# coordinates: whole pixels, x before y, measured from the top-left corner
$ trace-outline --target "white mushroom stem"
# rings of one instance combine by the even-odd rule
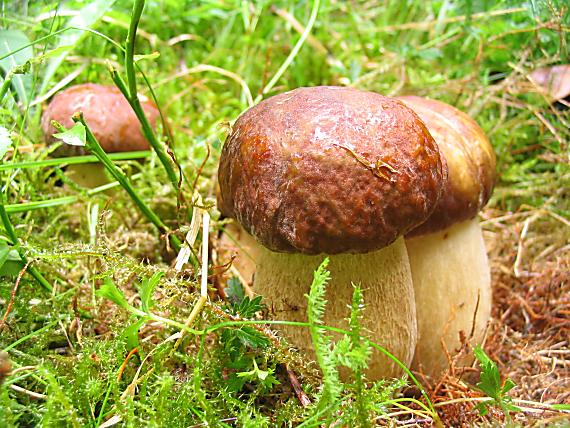
[[[473,219],[453,225],[442,231],[412,238],[406,240],[412,273],[415,292],[418,327],[418,341],[412,367],[429,375],[437,376],[449,366],[447,353],[453,356],[461,345],[460,336],[461,330],[472,343],[481,343],[491,311],[491,285],[489,264],[478,219]]]
[[[408,366],[411,362],[416,341],[416,313],[410,268],[403,238],[399,238],[394,244],[377,251],[365,254],[343,254],[330,256],[329,269],[331,273],[331,280],[327,287],[327,303],[324,320],[325,325],[348,329],[348,321],[353,291],[352,283],[360,285],[364,293],[363,325],[368,331],[369,338],[386,349]],[[324,259],[324,255],[311,256],[299,254],[275,253],[264,248],[259,251],[253,289],[255,293],[263,296],[275,319],[307,322],[307,298],[314,271]],[[375,349],[370,360],[368,375],[370,379],[394,377],[402,374],[401,369],[391,360]],[[300,327],[280,326],[279,329],[290,344],[311,355],[313,351],[309,329]]]
[[[85,163],[79,164],[69,165],[66,170],[66,175],[79,185],[86,188],[90,189],[101,186],[108,183],[110,181],[105,172],[105,167],[99,163]]]

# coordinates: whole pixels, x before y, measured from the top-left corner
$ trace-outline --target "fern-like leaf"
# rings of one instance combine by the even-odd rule
[[[353,369],[354,377],[354,387],[356,414],[361,427],[366,427],[371,426],[370,422],[371,408],[371,403],[366,394],[365,378],[364,371],[367,367],[371,352],[371,348],[368,343],[362,340],[362,328],[361,323],[364,306],[363,293],[360,287],[353,284],[354,289],[351,307],[351,313],[349,322],[350,328],[350,343],[351,347],[349,368]]]
[[[307,311],[308,319],[311,325],[310,331],[317,362],[323,374],[323,387],[316,408],[317,413],[321,413],[326,408],[330,408],[329,413],[333,411],[342,391],[343,387],[336,365],[336,359],[332,347],[332,338],[325,334],[324,330],[312,325],[322,325],[327,302],[325,298],[326,291],[326,287],[330,279],[330,272],[326,269],[330,260],[326,257],[315,272],[308,297],[308,307]]]

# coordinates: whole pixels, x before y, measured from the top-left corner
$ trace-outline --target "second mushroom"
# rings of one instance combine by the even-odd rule
[[[435,139],[447,163],[449,174],[447,183],[438,205],[428,220],[409,234],[406,239],[415,290],[418,321],[418,339],[413,366],[426,374],[437,376],[449,365],[448,356],[453,357],[462,346],[460,334],[473,343],[481,343],[491,313],[491,282],[489,264],[477,213],[489,200],[495,181],[495,156],[491,144],[478,124],[466,114],[452,106],[438,101],[412,96],[399,97],[420,116]]]

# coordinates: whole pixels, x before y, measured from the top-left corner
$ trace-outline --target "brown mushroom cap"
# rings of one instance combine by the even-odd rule
[[[282,252],[321,253],[335,254],[343,252],[362,253],[382,248],[424,221],[432,211],[439,197],[446,174],[435,142],[418,116],[401,102],[374,93],[339,87],[314,87],[298,89],[272,97],[251,108],[239,117],[222,150],[219,169],[220,209],[227,216],[236,218],[244,228],[269,249]]]
[[[107,152],[119,152],[143,150],[147,150],[149,145],[142,133],[139,121],[123,94],[115,87],[88,83],[70,87],[56,95],[52,100],[42,116],[41,126],[47,142],[55,142],[53,134],[58,132],[50,122],[55,119],[67,128],[71,128],[74,124],[72,116],[75,112],[82,111],[86,122],[102,147]],[[139,95],[140,101],[150,123],[153,128],[159,116],[159,112],[155,104],[146,97]]]
[[[554,100],[560,100],[570,95],[570,65],[566,64],[563,65],[559,65],[547,67],[539,68],[535,70],[530,74],[530,78],[538,85],[543,88],[550,97]]]
[[[461,221],[473,218],[489,200],[496,180],[496,158],[492,147],[484,132],[473,119],[466,114],[452,106],[442,102],[414,96],[397,97],[404,102],[417,113],[424,122],[437,143],[448,167],[448,181],[440,199],[434,211],[427,221],[412,231],[409,235],[416,236],[441,230]]]

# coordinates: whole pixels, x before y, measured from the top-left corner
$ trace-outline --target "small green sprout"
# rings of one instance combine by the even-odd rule
[[[274,373],[274,369],[270,368],[267,370],[263,370],[259,369],[255,359],[253,359],[253,369],[249,371],[241,372],[237,372],[237,377],[242,378],[248,382],[255,382],[259,384],[263,389],[267,390],[271,390],[274,385],[280,384],[280,382],[275,378]]]
[[[499,370],[495,362],[491,360],[479,345],[474,350],[475,356],[480,363],[481,371],[480,382],[476,384],[479,389],[493,400],[481,402],[476,407],[483,416],[487,414],[491,406],[496,406],[500,408],[510,421],[510,416],[509,412],[519,412],[521,409],[512,404],[512,398],[506,393],[517,385],[508,377],[502,384]]]

